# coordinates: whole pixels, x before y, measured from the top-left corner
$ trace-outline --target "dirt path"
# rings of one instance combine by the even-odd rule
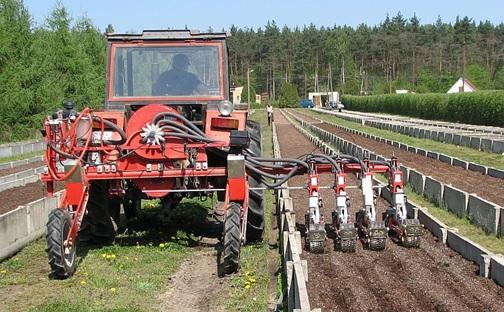
[[[214,311],[218,312],[225,311],[223,294],[227,294],[229,287],[228,279],[218,277],[217,266],[217,253],[213,247],[198,247],[201,249],[196,251],[193,256],[184,262],[174,276],[170,277],[170,284],[167,291],[160,295],[160,311],[186,312],[207,311]],[[205,244],[218,244],[218,239],[205,242]]]
[[[502,206],[504,205],[504,194],[502,190],[504,187],[504,180],[481,174],[477,172],[463,169],[459,167],[449,165],[438,160],[436,160],[397,148],[386,144],[341,130],[331,124],[322,123],[317,126],[338,136],[384,156],[389,157],[394,153],[401,163],[408,167],[416,169],[423,174],[434,178],[447,184],[450,184],[460,189],[469,193],[475,193],[479,196]],[[289,111],[304,120],[311,122],[319,122],[319,120],[307,116],[291,110]]]
[[[429,232],[424,231],[420,249],[406,249],[388,239],[384,252],[375,252],[364,249],[358,241],[356,253],[343,253],[334,251],[334,242],[328,238],[326,242],[326,252],[322,254],[303,253],[303,258],[308,261],[308,288],[311,306],[326,311],[501,311],[504,304],[504,289],[490,280],[477,275],[478,267],[465,260],[458,254],[437,241]],[[294,157],[306,152],[313,152],[313,145],[292,127],[282,115],[276,114],[275,119],[278,124],[278,132],[282,156],[287,157]],[[297,220],[302,220],[307,206],[306,191],[291,191]],[[334,193],[329,190],[321,190],[325,205],[321,212],[326,218],[326,222],[330,221],[330,213],[335,207]],[[351,201],[349,212],[352,217],[363,202],[359,189],[349,189]],[[306,185],[306,177],[295,177],[288,182],[292,186]],[[378,215],[388,207],[388,203],[379,198],[377,205]],[[325,174],[321,179],[321,185],[331,185],[333,178]],[[349,176],[348,185],[358,185],[357,179],[353,176]]]

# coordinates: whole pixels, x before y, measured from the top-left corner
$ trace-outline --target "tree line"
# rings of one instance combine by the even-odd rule
[[[394,93],[395,89],[405,89],[419,93],[444,92],[461,76],[473,82],[479,90],[504,89],[504,23],[495,25],[488,21],[477,22],[468,17],[458,17],[454,23],[445,22],[439,17],[434,24],[422,24],[417,15],[407,18],[398,12],[394,17],[387,16],[379,25],[373,26],[362,24],[356,27],[343,26],[319,27],[312,25],[290,28],[286,26],[281,28],[273,21],[258,29],[231,27],[230,50],[230,69],[233,82],[238,85],[246,83],[246,74],[249,69],[254,90],[268,93],[272,99],[278,99],[282,84],[293,84],[301,97],[306,97],[308,92],[317,91],[335,90],[345,94],[361,95]]]
[[[86,106],[97,107],[103,102],[105,81],[105,39],[102,33],[95,27],[90,19],[85,17],[73,20],[66,9],[61,5],[57,5],[41,26],[34,27],[31,16],[21,0],[0,0],[0,143],[26,139],[36,135],[37,130],[41,128],[44,117],[65,100],[72,100],[80,107]]]
[[[284,104],[297,105],[298,97],[307,97],[308,92],[334,90],[353,95],[393,93],[397,89],[407,89],[419,93],[446,92],[456,79],[462,76],[469,79],[480,89],[504,89],[504,23],[495,25],[488,21],[477,22],[468,17],[460,17],[453,23],[443,22],[440,17],[435,24],[424,24],[415,16],[407,19],[399,13],[392,17],[387,16],[379,25],[317,27],[313,25],[292,28],[285,26],[281,28],[273,21],[258,29],[231,27],[228,45],[231,83],[236,86],[246,86],[249,72],[251,94],[267,93],[270,99]],[[42,25],[36,26],[22,0],[0,0],[0,143],[33,137],[41,125],[44,117],[65,100],[72,100],[81,108],[85,106],[100,107],[104,101],[106,50],[106,40],[103,33],[114,31],[110,24],[105,31],[98,29],[88,17],[73,18],[61,4],[57,5]],[[242,99],[248,101],[246,91]]]

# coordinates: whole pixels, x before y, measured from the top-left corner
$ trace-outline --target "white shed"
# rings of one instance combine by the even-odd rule
[[[457,81],[448,91],[447,93],[452,93],[469,92],[473,92],[477,90],[475,86],[468,80],[461,77]]]

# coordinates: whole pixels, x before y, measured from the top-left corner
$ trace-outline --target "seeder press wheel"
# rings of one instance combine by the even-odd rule
[[[342,224],[340,225],[339,234],[339,239],[338,244],[340,251],[345,252],[355,252],[356,246],[356,238],[357,234],[356,233],[356,229],[353,224]]]
[[[376,251],[380,251],[385,249],[386,240],[387,236],[387,231],[384,222],[370,222],[368,230],[369,235],[368,240],[368,249]]]
[[[404,232],[402,238],[402,243],[405,247],[412,248],[418,248],[420,245],[422,233],[423,228],[418,219],[408,219],[404,220]]]

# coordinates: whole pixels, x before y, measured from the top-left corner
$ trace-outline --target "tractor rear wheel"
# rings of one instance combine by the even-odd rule
[[[237,272],[239,268],[239,264],[241,241],[241,214],[242,206],[235,202],[230,202],[227,208],[224,224],[223,243],[224,247],[222,256],[223,260],[223,270],[225,274],[231,274]]]
[[[264,194],[264,190],[249,190],[249,195],[247,219],[247,225],[246,238],[248,242],[260,241],[262,238],[264,230],[264,202],[263,198]],[[262,155],[261,142],[261,125],[254,121],[247,121],[247,126],[251,139],[249,148],[249,152],[254,156],[259,157]],[[259,176],[255,174],[250,174],[248,177],[249,188],[258,187],[264,187]]]
[[[56,208],[50,212],[47,224],[47,232],[46,237],[47,243],[47,247],[46,251],[48,255],[49,262],[52,277],[58,279],[63,279],[72,276],[76,268],[76,242],[74,242],[73,246],[64,246],[64,243],[68,235],[71,225],[71,218],[69,213],[66,209]]]
[[[118,201],[107,196],[107,183],[104,181],[95,181],[90,184],[89,193],[89,198],[87,204],[87,213],[84,218],[83,223],[85,226],[83,230],[87,231],[93,241],[107,244],[113,242],[118,227],[120,211],[120,205]]]

